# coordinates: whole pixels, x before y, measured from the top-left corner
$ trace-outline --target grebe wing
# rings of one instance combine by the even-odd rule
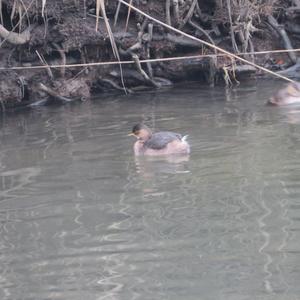
[[[157,150],[165,148],[167,145],[169,143],[175,140],[181,140],[182,138],[182,136],[180,134],[172,132],[166,132],[158,132],[153,134],[150,139],[145,142],[144,147],[153,149]]]

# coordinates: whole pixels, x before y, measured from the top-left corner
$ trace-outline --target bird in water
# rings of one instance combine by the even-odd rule
[[[150,128],[143,124],[136,124],[129,135],[136,136],[137,140],[134,145],[134,151],[135,155],[146,155],[153,156],[157,155],[180,154],[190,154],[190,146],[186,140],[187,136],[182,136],[177,133],[167,131],[152,133]]]
[[[300,103],[300,83],[298,82],[293,82],[291,83],[290,83],[286,86],[278,91],[268,102],[268,104],[271,104],[276,106],[295,105],[299,105]]]

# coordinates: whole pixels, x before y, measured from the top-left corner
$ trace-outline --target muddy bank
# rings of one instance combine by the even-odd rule
[[[206,56],[191,59],[146,63],[140,63],[144,60],[164,58],[215,54],[215,50],[175,33],[131,10],[116,0],[105,1],[105,10],[112,32],[119,59],[123,61],[134,61],[134,63],[123,65],[108,65],[50,68],[51,65],[87,64],[116,61],[116,55],[112,49],[111,39],[103,12],[96,31],[96,0],[47,0],[43,7],[43,1],[22,0],[1,0],[0,31],[0,91],[1,109],[34,104],[40,105],[54,101],[62,103],[77,100],[87,100],[92,94],[112,90],[133,92],[142,88],[158,88],[183,80],[197,80],[211,85],[229,83],[256,72],[253,67],[245,66],[239,62],[224,56],[216,58]],[[287,0],[243,1],[243,5],[233,0],[133,0],[132,4],[148,14],[187,33],[235,53],[249,53],[266,50],[298,48],[300,35],[300,2]],[[271,54],[257,55],[247,54],[245,58],[273,70],[279,71],[296,64],[298,59],[295,54]],[[43,64],[44,68],[31,68]]]

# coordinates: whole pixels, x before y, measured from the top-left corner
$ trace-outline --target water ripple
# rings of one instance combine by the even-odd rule
[[[51,107],[9,117],[1,122],[0,144],[0,298],[4,300],[35,299],[144,299],[222,299],[297,300],[299,296],[300,208],[299,151],[299,124],[292,122],[289,112],[263,106],[264,99],[270,96],[277,82],[259,83],[254,89],[252,85],[228,89],[218,88],[201,90],[196,86],[166,91],[102,99],[77,106]],[[188,157],[149,158],[134,158],[132,151],[133,141],[126,136],[132,125],[143,120],[156,129],[171,130],[189,134],[192,152]]]

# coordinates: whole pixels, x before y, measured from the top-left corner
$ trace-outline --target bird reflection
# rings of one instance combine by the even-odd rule
[[[135,158],[136,172],[144,177],[149,178],[154,176],[159,173],[172,174],[189,173],[189,164],[188,164],[190,156],[188,155],[169,155],[167,156],[160,156],[156,157],[150,156],[151,157],[145,156],[136,156]]]
[[[300,124],[300,109],[296,108],[293,109],[289,110],[288,110],[286,115],[287,117],[287,123],[292,124]]]

